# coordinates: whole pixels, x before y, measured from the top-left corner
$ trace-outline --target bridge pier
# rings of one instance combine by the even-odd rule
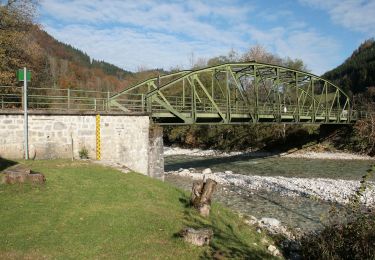
[[[164,180],[164,168],[163,145],[163,128],[159,126],[153,125],[150,126],[149,134],[149,138],[148,159],[148,176],[159,179]]]

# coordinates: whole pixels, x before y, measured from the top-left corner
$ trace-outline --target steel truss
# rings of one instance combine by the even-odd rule
[[[111,110],[115,109],[127,112],[149,112],[154,122],[161,124],[246,124],[263,122],[278,123],[324,123],[347,124],[357,120],[357,113],[352,110],[349,97],[336,85],[318,76],[309,73],[280,66],[256,62],[231,63],[195,70],[182,71],[149,79],[120,92],[109,99]]]

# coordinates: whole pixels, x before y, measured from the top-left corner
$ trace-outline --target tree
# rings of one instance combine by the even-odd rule
[[[352,93],[356,94],[365,92],[367,88],[375,85],[375,41],[373,38],[367,40],[359,46],[345,62],[339,66],[332,70],[325,73],[322,77],[323,77],[332,81],[337,85],[343,88],[346,93]]]
[[[33,39],[31,32],[35,29],[35,25],[33,24],[36,12],[37,1],[19,0],[9,0],[7,1],[1,1],[0,8],[0,85],[13,85],[16,83],[15,74],[16,70],[25,66],[34,71],[32,84],[35,85],[41,80],[45,67],[47,64],[46,57],[38,44]]]
[[[251,62],[249,61],[261,62],[271,64],[279,65],[282,63],[282,59],[280,58],[276,55],[268,52],[263,46],[259,45],[254,45],[256,46],[251,47],[248,51],[243,54],[241,60],[244,62]]]

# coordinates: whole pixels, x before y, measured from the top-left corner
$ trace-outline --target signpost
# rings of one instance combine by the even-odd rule
[[[25,66],[23,69],[19,69],[16,74],[18,81],[23,81],[23,98],[24,118],[24,141],[25,155],[25,159],[27,160],[29,159],[29,155],[28,150],[29,152],[28,145],[28,123],[27,96],[27,82],[31,80],[31,72],[27,70]]]

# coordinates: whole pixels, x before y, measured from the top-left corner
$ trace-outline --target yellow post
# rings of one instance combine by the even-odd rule
[[[99,160],[100,160],[101,156],[101,152],[100,148],[101,144],[100,133],[100,115],[96,115],[96,159]]]

